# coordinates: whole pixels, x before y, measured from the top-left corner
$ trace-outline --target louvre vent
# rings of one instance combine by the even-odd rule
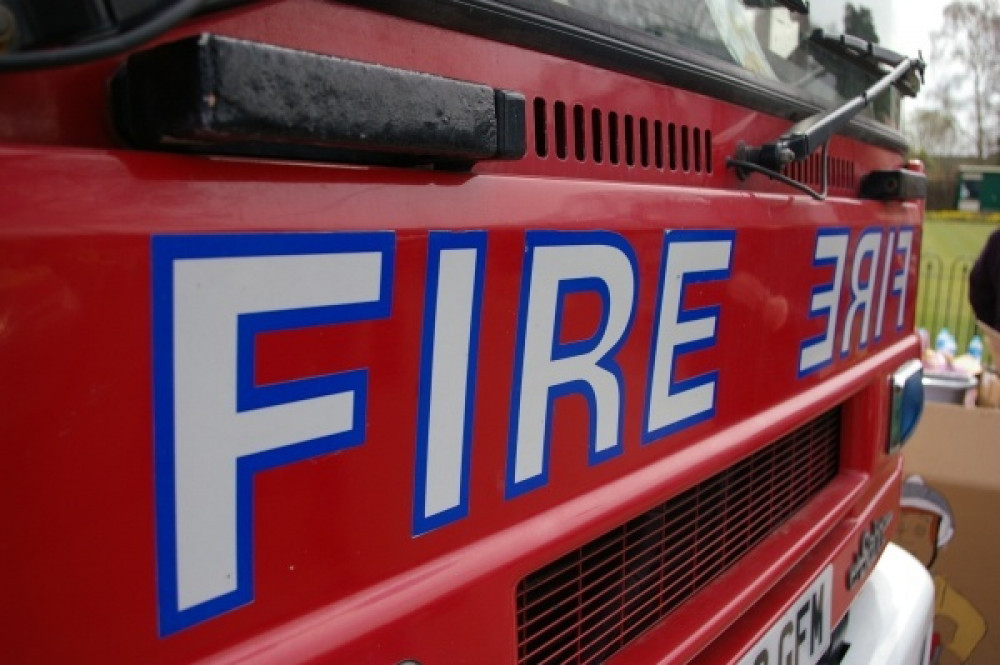
[[[534,143],[536,156],[546,158],[553,154],[557,159],[609,166],[619,166],[709,174],[713,172],[712,153],[712,132],[708,129],[596,108],[587,109],[579,104],[569,106],[561,100],[550,104],[545,98],[537,97],[533,101],[534,119]]]
[[[822,156],[820,152],[814,152],[807,159],[789,164],[783,170],[783,174],[797,181],[815,188],[822,188]],[[854,162],[843,158],[827,156],[828,172],[828,183],[830,188],[851,191],[856,190]]]
[[[726,470],[590,542],[521,580],[517,590],[518,664],[523,665],[586,664],[603,662],[698,592],[780,526],[838,474],[841,412],[837,407]]]

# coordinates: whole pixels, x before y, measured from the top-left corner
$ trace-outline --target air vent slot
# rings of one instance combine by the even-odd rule
[[[535,151],[537,156],[544,158],[548,155],[547,107],[543,98],[535,98],[533,105],[534,111],[535,145]]]
[[[838,474],[841,412],[837,407],[767,446],[739,463],[591,541],[522,579],[517,589],[518,665],[602,663],[706,586],[789,519]]]
[[[783,170],[783,174],[797,181],[817,189],[822,188],[822,155],[819,150],[810,155],[807,159],[789,164]],[[855,171],[855,166],[853,161],[841,157],[827,156],[829,185],[830,189],[837,189],[850,192],[856,190]]]
[[[568,105],[564,100],[549,101],[542,97],[533,99],[534,119],[535,155],[543,159],[553,156],[560,160],[612,167],[624,166],[636,169],[678,172],[697,174],[709,174],[713,172],[712,149],[712,132],[709,128],[671,122],[660,119],[594,107],[588,110],[583,104]]]

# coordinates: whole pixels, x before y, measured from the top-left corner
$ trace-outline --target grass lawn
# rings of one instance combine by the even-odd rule
[[[1000,223],[988,221],[952,219],[929,212],[924,224],[920,281],[918,285],[917,316],[917,326],[925,328],[930,332],[932,345],[935,336],[942,325],[948,327],[958,340],[960,353],[964,351],[970,338],[974,333],[974,319],[968,303],[967,290],[968,271],[992,231],[1000,227]]]

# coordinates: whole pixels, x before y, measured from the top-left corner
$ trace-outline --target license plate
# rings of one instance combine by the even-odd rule
[[[774,624],[763,638],[739,661],[739,665],[784,665],[789,662],[798,665],[816,665],[830,647],[831,602],[833,571],[832,565],[827,567],[779,620]]]

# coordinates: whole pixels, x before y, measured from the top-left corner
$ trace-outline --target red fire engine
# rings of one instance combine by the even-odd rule
[[[928,662],[932,588],[924,570],[888,543],[898,518],[902,446],[922,405],[914,309],[925,181],[897,131],[900,95],[916,93],[924,64],[860,39],[812,29],[805,2],[756,0],[404,0],[221,2],[215,0],[1,1],[0,146],[6,207],[0,223],[0,419],[3,435],[0,660],[7,663],[327,663],[403,665],[608,663],[803,664]]]

